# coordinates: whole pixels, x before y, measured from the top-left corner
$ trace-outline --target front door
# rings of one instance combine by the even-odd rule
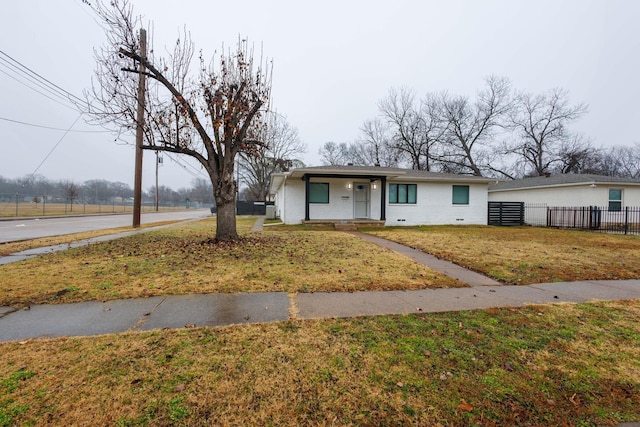
[[[354,183],[354,219],[369,219],[370,199],[369,201],[370,185],[367,183]]]

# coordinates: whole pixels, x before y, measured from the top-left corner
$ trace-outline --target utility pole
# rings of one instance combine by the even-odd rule
[[[158,181],[158,177],[159,163],[161,162],[161,158],[159,156],[159,151],[155,150],[156,157],[155,178],[155,211],[158,212],[159,210],[159,196]]]
[[[144,110],[145,108],[145,66],[141,61],[139,64],[139,82],[137,96],[137,102],[138,100],[136,123],[137,121],[136,136],[134,184],[133,219],[133,228],[140,227],[142,189],[142,173],[143,143]],[[147,50],[146,41],[146,30],[140,28],[140,57],[146,59]]]

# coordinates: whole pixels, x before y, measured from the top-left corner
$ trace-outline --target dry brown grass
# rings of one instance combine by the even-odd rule
[[[411,228],[390,228],[382,230],[369,230],[372,234],[410,246],[482,273],[508,284],[528,284],[561,281],[618,279],[640,279],[640,237],[586,232],[525,227],[441,226]]]
[[[239,218],[239,231],[245,238],[238,243],[215,243],[215,217],[205,220],[75,249],[3,266],[0,270],[0,305],[16,305],[38,303],[53,303],[195,293],[280,291],[293,292],[416,289],[463,286],[460,282],[435,272],[406,258],[345,233],[289,230],[249,233],[254,218]]]
[[[0,243],[0,256],[5,256],[27,250],[37,248],[73,243],[97,237],[148,228],[172,224],[178,222],[177,220],[172,220],[143,224],[139,228],[127,227],[121,227],[87,232],[68,234],[60,236],[54,236],[28,240],[15,242]]]
[[[278,324],[175,330],[0,344],[0,425],[106,425],[129,426],[160,425],[371,425],[596,426],[640,419],[640,301],[534,307],[469,312],[315,321],[294,321]]]

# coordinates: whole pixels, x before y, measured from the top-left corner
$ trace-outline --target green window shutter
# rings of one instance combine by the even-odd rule
[[[309,183],[309,203],[325,203],[325,204],[329,203],[329,183],[315,183],[311,182],[313,183]]]
[[[469,186],[465,185],[453,185],[452,196],[452,203],[460,205],[469,205]]]

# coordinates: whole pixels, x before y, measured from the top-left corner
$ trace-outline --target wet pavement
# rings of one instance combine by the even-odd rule
[[[531,304],[574,303],[591,301],[640,299],[640,280],[592,281],[550,283],[525,286],[481,286],[462,288],[429,289],[412,291],[305,293],[291,295],[282,292],[180,295],[99,302],[88,302],[69,304],[35,305],[23,310],[0,306],[0,341],[7,341],[66,336],[82,336],[170,328],[214,326],[285,321],[289,319],[313,319],[473,310],[497,307],[520,307]]]
[[[46,305],[34,305],[26,309],[11,309],[7,307],[0,308],[0,341],[23,340],[33,338],[72,336],[85,336],[132,331],[143,331],[157,329],[228,325],[233,324],[284,321],[289,317],[289,296],[285,293],[263,293],[259,294],[221,294],[187,295],[93,302]]]

